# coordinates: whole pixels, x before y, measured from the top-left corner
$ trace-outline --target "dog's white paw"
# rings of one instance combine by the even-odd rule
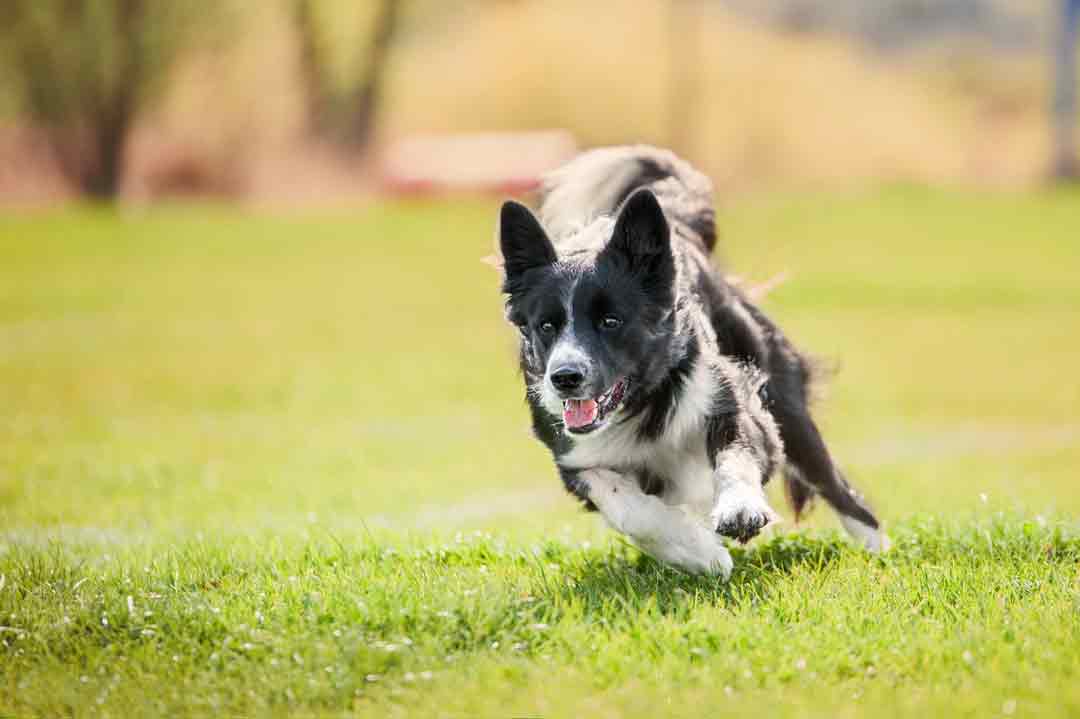
[[[770,507],[761,489],[738,483],[730,486],[722,492],[710,516],[714,528],[717,533],[744,543],[756,536],[765,526],[779,518],[775,511]]]
[[[687,532],[681,537],[668,536],[656,541],[650,537],[632,537],[634,543],[646,553],[655,558],[689,573],[717,576],[726,581],[730,577],[733,567],[733,561],[730,553],[716,534],[701,526]]]
[[[714,534],[715,543],[704,552],[701,557],[701,564],[695,573],[717,576],[726,581],[730,578],[733,568],[733,562],[730,552]]]

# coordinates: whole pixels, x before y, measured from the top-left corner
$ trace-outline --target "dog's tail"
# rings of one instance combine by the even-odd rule
[[[712,184],[708,178],[671,152],[647,145],[595,149],[584,153],[543,178],[540,193],[540,217],[546,228],[556,237],[569,234],[598,217],[613,214],[627,197],[638,188],[647,187],[657,196],[675,232],[708,252],[712,251],[716,241],[715,215],[712,203]]]

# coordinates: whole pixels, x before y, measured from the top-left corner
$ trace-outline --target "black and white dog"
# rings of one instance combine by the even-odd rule
[[[520,330],[520,357],[535,434],[551,450],[565,487],[651,556],[692,572],[729,575],[733,564],[720,536],[746,542],[777,516],[766,501],[763,486],[782,463],[788,494],[797,516],[817,493],[838,512],[844,527],[870,550],[883,550],[888,542],[872,512],[835,466],[808,410],[809,365],[779,329],[709,262],[715,233],[710,180],[671,153],[646,146],[591,150],[544,178],[538,217],[520,203],[506,201],[501,210],[499,231],[508,319]]]

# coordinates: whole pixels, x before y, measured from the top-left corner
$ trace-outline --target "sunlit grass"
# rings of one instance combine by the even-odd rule
[[[260,713],[302,707],[309,711],[444,714],[563,714],[595,692],[624,696],[612,705],[638,714],[628,700],[687,707],[694,696],[744,707],[783,695],[795,701],[785,715],[830,714],[849,697],[871,692],[870,707],[897,710],[879,702],[889,689],[905,694],[902,705],[941,706],[946,696],[983,707],[1019,700],[1026,709],[1080,709],[1080,692],[1064,686],[1080,660],[1076,575],[1080,541],[1061,526],[999,518],[961,525],[926,517],[898,530],[896,552],[873,559],[837,539],[778,538],[736,555],[738,569],[729,584],[679,574],[618,545],[596,549],[538,535],[532,543],[509,543],[490,533],[417,538],[339,536],[316,529],[306,536],[207,539],[133,545],[103,537],[49,546],[19,535],[10,539],[0,565],[7,586],[0,597],[4,617],[6,707],[55,715],[95,707],[109,713]]]
[[[726,260],[737,273],[761,280],[787,268],[791,276],[765,302],[794,339],[835,370],[818,411],[834,451],[889,524],[898,548],[883,560],[864,556],[827,531],[836,522],[820,508],[803,535],[789,523],[739,557],[731,585],[686,577],[639,556],[564,498],[545,451],[531,440],[493,271],[478,260],[492,249],[493,203],[376,204],[337,214],[260,216],[214,207],[177,207],[122,214],[84,209],[0,219],[0,714],[384,713],[482,715],[648,714],[762,711],[784,715],[1060,713],[1080,711],[1076,468],[1080,465],[1080,284],[1080,198],[1075,195],[983,196],[900,187],[857,195],[773,198],[723,209],[721,224]]]

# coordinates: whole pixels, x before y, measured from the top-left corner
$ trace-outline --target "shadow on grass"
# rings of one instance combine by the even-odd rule
[[[733,547],[732,554],[735,566],[731,579],[726,582],[716,577],[690,575],[667,566],[629,547],[613,549],[609,554],[590,558],[562,576],[563,582],[546,584],[542,590],[555,604],[579,603],[586,614],[605,614],[614,609],[623,612],[628,610],[647,611],[651,608],[665,615],[682,612],[698,604],[733,605],[766,598],[777,582],[800,568],[819,570],[857,551],[841,539],[789,536],[776,538],[764,544],[750,548]]]

